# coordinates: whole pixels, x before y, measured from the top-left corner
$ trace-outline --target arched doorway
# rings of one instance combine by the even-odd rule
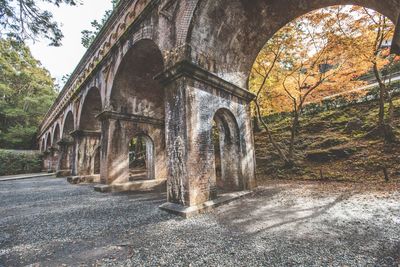
[[[42,153],[45,152],[46,149],[45,138],[42,138],[40,149]]]
[[[59,144],[58,144],[61,139],[61,134],[60,125],[57,123],[54,130],[52,137],[52,143],[53,145],[51,158],[52,164],[51,162],[52,168],[51,166],[52,171],[56,171],[57,169],[59,158]]]
[[[60,152],[58,168],[57,167],[58,176],[67,176],[73,173],[75,154],[74,143],[73,138],[71,135],[75,128],[74,116],[72,112],[73,111],[69,111],[65,117],[63,127],[61,139],[59,142]]]
[[[81,176],[96,175],[100,174],[100,151],[101,129],[101,123],[97,117],[102,112],[102,102],[100,92],[98,88],[92,87],[88,92],[82,104],[78,129],[76,133],[77,147],[77,175]]]
[[[147,178],[153,179],[165,179],[165,164],[164,108],[164,90],[162,85],[153,78],[164,69],[164,64],[162,55],[157,45],[151,40],[146,39],[139,41],[132,46],[123,57],[115,75],[109,100],[112,111],[103,112],[101,118],[103,125],[103,139],[102,147],[107,146],[106,153],[102,157],[101,179],[103,183],[118,183],[130,181],[130,148],[128,144],[132,143],[132,137],[139,137],[146,146],[147,161],[155,166],[147,169]]]
[[[46,143],[46,150],[50,150],[50,149],[52,146],[51,138],[51,134],[49,133],[47,134]]]
[[[239,129],[234,116],[228,109],[219,109],[214,116],[214,122],[212,136],[214,142],[215,168],[215,182],[217,193],[237,191],[243,190],[243,184],[240,166],[240,146]]]
[[[130,180],[150,180],[155,179],[154,175],[155,165],[154,159],[155,155],[154,146],[152,139],[148,136],[144,135],[138,135],[131,140],[129,144],[129,162]]]
[[[51,139],[52,139],[51,133],[48,133],[46,138],[46,142],[44,154],[45,155],[44,162],[44,167],[47,172],[51,172],[52,168],[52,153],[53,155]]]
[[[56,145],[58,145],[56,144],[60,141],[61,137],[60,126],[57,122],[54,132],[53,137],[53,144]]]

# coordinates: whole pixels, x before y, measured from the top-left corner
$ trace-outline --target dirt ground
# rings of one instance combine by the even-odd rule
[[[40,178],[30,180],[2,182],[0,188],[0,266],[206,266],[400,266],[400,189],[393,187],[372,189],[353,184],[305,182],[266,182],[251,196],[221,207],[211,213],[185,220],[159,210],[158,206],[165,201],[165,195],[158,193],[103,194],[94,192],[91,185],[73,186],[62,179]]]

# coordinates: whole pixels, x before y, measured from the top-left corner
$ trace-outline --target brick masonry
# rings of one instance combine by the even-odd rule
[[[340,4],[356,4],[375,9],[394,21],[398,21],[400,9],[400,0],[383,1],[379,0],[226,0],[124,0],[87,53],[43,121],[38,138],[41,150],[46,152],[45,167],[57,171],[61,175],[69,174],[75,177],[100,176],[100,182],[107,186],[129,182],[128,142],[134,137],[143,136],[151,149],[146,151],[148,164],[152,169],[146,173],[152,180],[167,180],[167,202],[186,207],[193,207],[217,198],[220,191],[246,191],[255,187],[255,165],[254,146],[249,105],[253,97],[246,89],[250,71],[256,57],[262,47],[274,33],[291,20],[314,9]],[[213,129],[219,131],[219,149],[214,148]],[[216,175],[217,161],[221,166],[220,174]]]

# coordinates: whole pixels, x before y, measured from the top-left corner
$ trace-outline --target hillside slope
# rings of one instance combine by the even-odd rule
[[[376,125],[378,110],[377,103],[361,104],[302,118],[301,123],[301,128],[296,144],[296,167],[292,169],[286,169],[282,167],[282,162],[269,142],[265,133],[255,133],[255,142],[257,162],[257,178],[260,183],[267,180],[276,179],[287,179],[310,180],[364,182],[373,183],[380,183],[385,181],[383,169],[386,168],[389,175],[390,182],[396,184],[400,182],[400,98],[394,101],[395,108],[393,125],[399,142],[394,144],[386,145],[382,140],[375,138],[367,138],[366,134]],[[281,147],[286,147],[289,141],[290,133],[290,119],[288,118],[270,124],[274,137]]]

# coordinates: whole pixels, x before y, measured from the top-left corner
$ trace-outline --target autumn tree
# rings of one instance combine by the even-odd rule
[[[275,90],[265,90],[271,87],[278,82],[279,78],[277,77],[276,66],[282,62],[283,54],[288,53],[291,48],[293,49],[296,44],[295,36],[292,25],[288,25],[281,30],[265,45],[257,58],[252,71],[250,79],[250,86],[257,96],[254,102],[255,112],[257,116],[258,120],[266,131],[266,133],[270,142],[274,147],[285,164],[290,165],[291,161],[281,147],[276,142],[274,139],[267,123],[263,118],[263,114],[271,112],[271,110],[277,109],[280,107],[275,107],[274,104],[279,102],[274,100],[283,95]]]
[[[374,75],[379,87],[379,105],[378,122],[376,128],[369,133],[369,135],[376,135],[383,136],[384,140],[389,143],[394,141],[395,137],[391,123],[390,112],[391,114],[393,106],[391,98],[389,96],[388,87],[386,81],[383,79],[381,71],[382,67],[391,63],[391,56],[389,55],[390,47],[383,44],[393,37],[394,25],[384,16],[376,12],[364,8],[363,11],[365,15],[360,22],[368,26],[368,29],[371,33],[368,38],[357,44],[357,47],[363,57],[371,63]],[[385,104],[388,100],[391,106],[386,121],[385,110]],[[367,39],[369,43],[366,43]]]
[[[296,138],[300,125],[300,119],[305,104],[320,101],[327,96],[348,91],[366,84],[359,77],[367,72],[372,68],[371,61],[366,57],[360,56],[359,48],[361,43],[365,44],[375,33],[374,29],[370,27],[370,23],[366,23],[367,15],[357,7],[341,6],[336,6],[309,13],[288,24],[277,33],[273,37],[262,50],[253,67],[250,82],[250,88],[257,96],[255,103],[258,118],[266,130],[268,138],[278,152],[285,164],[290,166],[294,163]],[[263,117],[269,113],[288,111],[292,113],[291,134],[288,148],[280,147],[274,140]],[[385,65],[381,60],[377,65],[378,69]]]

